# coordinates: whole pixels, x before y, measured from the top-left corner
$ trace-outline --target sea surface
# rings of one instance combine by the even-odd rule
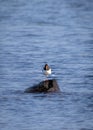
[[[0,130],[93,130],[93,0],[0,0]],[[50,78],[55,78],[57,81],[61,91],[60,93],[38,94],[24,93],[25,89],[34,85],[38,83],[46,78],[42,72],[42,68],[46,62],[51,66],[52,70],[52,75],[50,75]]]

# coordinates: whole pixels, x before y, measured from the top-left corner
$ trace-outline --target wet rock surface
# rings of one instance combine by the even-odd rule
[[[40,82],[40,83],[26,89],[25,92],[28,93],[39,93],[46,92],[44,93],[53,92],[60,92],[60,89],[57,83],[56,79],[50,79],[52,80],[47,80]]]

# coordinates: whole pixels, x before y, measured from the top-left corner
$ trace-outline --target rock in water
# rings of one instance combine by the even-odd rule
[[[43,81],[38,84],[35,85],[31,87],[26,89],[25,92],[30,93],[39,93],[46,92],[44,93],[53,92],[60,92],[60,90],[56,80],[54,79],[50,79],[52,80],[47,80]]]

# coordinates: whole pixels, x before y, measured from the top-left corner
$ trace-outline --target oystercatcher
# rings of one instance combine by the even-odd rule
[[[48,64],[44,64],[46,65],[43,67],[44,74],[47,76],[51,74],[51,69]]]

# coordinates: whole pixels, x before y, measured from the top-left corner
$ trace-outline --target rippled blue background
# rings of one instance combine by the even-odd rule
[[[0,0],[0,130],[65,130],[93,130],[93,1],[91,0],[38,0],[27,0],[29,1],[21,0]],[[56,78],[58,82],[60,88],[62,92],[61,94],[24,94],[24,90],[32,85],[41,81],[45,78],[42,72],[42,66],[47,62],[52,68],[52,73],[51,78]]]

